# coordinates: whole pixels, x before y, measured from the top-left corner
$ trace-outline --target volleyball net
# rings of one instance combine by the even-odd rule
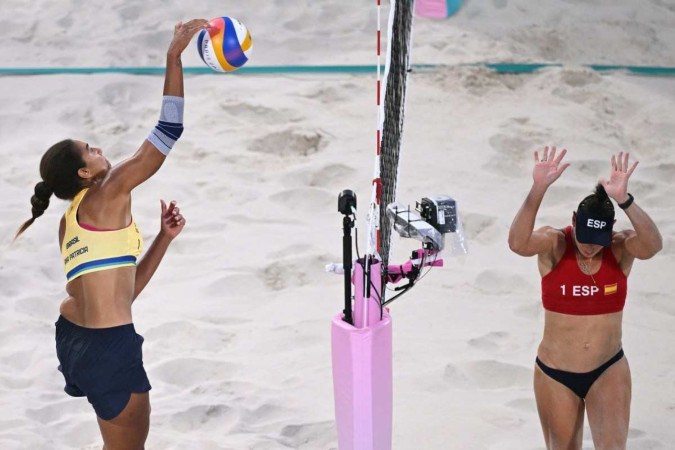
[[[378,247],[383,269],[387,267],[390,256],[392,225],[386,213],[387,206],[396,200],[396,194],[403,134],[405,111],[406,88],[410,62],[414,0],[392,0],[389,23],[388,36],[387,56],[385,68],[384,81],[380,91],[384,100],[381,105],[381,138],[379,142],[379,183],[380,194],[379,203],[379,237]]]

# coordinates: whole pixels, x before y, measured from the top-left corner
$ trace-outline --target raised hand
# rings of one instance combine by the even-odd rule
[[[173,38],[167,53],[180,55],[183,52],[195,34],[200,30],[208,27],[208,21],[204,19],[194,19],[184,23],[180,22],[175,25]]]
[[[599,182],[604,187],[609,197],[613,199],[620,204],[628,200],[627,187],[628,181],[639,162],[635,161],[629,169],[629,153],[618,152],[618,155],[612,155],[611,160],[610,180],[603,178],[599,178]]]
[[[547,187],[557,180],[564,171],[571,164],[567,163],[561,164],[562,160],[568,151],[564,148],[556,158],[556,147],[552,147],[549,151],[549,147],[545,147],[542,158],[540,160],[539,152],[535,150],[534,155],[535,164],[533,171],[533,176],[534,184],[543,187]]]
[[[160,200],[161,208],[161,233],[170,239],[175,238],[183,229],[186,223],[185,218],[180,213],[175,201],[172,201],[168,207],[164,201],[165,200]]]

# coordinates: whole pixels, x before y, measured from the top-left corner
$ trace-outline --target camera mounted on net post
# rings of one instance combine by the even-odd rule
[[[357,204],[357,200],[356,195],[352,190],[346,189],[339,194],[338,201],[338,210],[341,214],[346,215],[352,215],[356,209]]]
[[[413,251],[410,259],[402,264],[388,265],[383,275],[387,283],[395,284],[407,278],[408,282],[404,285],[394,288],[398,293],[391,298],[385,300],[382,305],[387,305],[411,289],[423,276],[422,271],[424,267],[438,267],[443,266],[443,259],[439,257],[440,253],[446,246],[445,235],[449,234],[450,247],[453,251],[459,242],[462,252],[466,254],[463,242],[462,231],[455,200],[448,196],[428,196],[417,202],[415,209],[397,202],[387,205],[387,216],[393,225],[394,230],[402,237],[415,239],[422,242],[422,248]]]
[[[448,196],[435,196],[431,197],[424,197],[420,202],[416,202],[416,210],[397,202],[387,205],[387,216],[400,236],[406,238],[413,238],[422,242],[425,246],[436,251],[442,251],[445,245],[444,235],[448,233],[456,233],[458,229],[458,214],[455,200]]]
[[[420,214],[423,219],[441,233],[455,232],[457,229],[457,209],[455,200],[447,196],[435,196],[431,197],[426,197],[422,198],[421,202],[416,202],[416,209]]]

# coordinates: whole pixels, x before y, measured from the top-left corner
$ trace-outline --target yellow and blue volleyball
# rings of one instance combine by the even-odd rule
[[[209,21],[209,28],[200,31],[197,42],[199,54],[204,63],[212,69],[221,72],[231,72],[241,67],[248,61],[252,46],[251,36],[247,28],[237,19],[230,17],[219,17]]]

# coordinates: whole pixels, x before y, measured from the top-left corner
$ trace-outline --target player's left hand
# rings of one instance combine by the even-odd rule
[[[168,208],[164,200],[160,200],[161,208],[161,232],[170,239],[174,239],[183,229],[186,223],[185,218],[180,214],[180,210],[176,205],[176,201],[171,201]]]
[[[620,204],[628,200],[628,190],[627,185],[629,179],[639,162],[634,162],[629,168],[629,153],[618,152],[618,155],[612,155],[611,160],[611,167],[609,180],[600,177],[599,182],[604,187],[609,197],[613,199]]]

